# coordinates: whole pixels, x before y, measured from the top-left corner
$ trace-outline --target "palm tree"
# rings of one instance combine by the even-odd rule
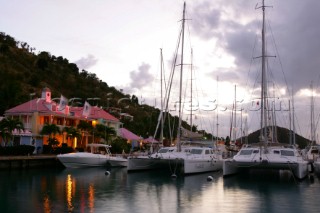
[[[77,124],[77,129],[81,131],[82,134],[80,135],[82,136],[80,144],[82,144],[83,139],[84,137],[84,133],[86,133],[92,130],[93,127],[87,122],[85,121],[80,121],[78,125]]]
[[[3,139],[5,143],[5,146],[7,146],[9,142],[10,142],[14,141],[14,137],[13,132],[15,130],[21,131],[25,129],[24,128],[23,124],[20,120],[11,118],[5,118],[0,121],[0,130],[1,136]]]
[[[116,135],[116,132],[114,128],[100,124],[97,124],[95,128],[96,132],[95,134],[99,137],[102,138],[104,138],[107,143],[108,141],[108,145],[109,143],[110,138],[112,135]]]
[[[116,130],[112,127],[109,127],[107,125],[105,130],[106,132],[106,140],[108,141],[108,145],[109,143],[110,145],[109,140],[111,137],[112,136],[116,136],[117,134]]]
[[[54,145],[60,144],[59,143],[59,142],[55,137],[56,134],[61,132],[58,126],[54,124],[50,124],[46,123],[43,127],[41,131],[40,132],[41,135],[48,135],[49,137],[49,138],[48,142],[51,147]]]
[[[81,136],[81,135],[78,129],[77,129],[73,127],[64,127],[62,131],[67,133],[67,138],[71,138],[73,140],[75,138],[80,138]]]

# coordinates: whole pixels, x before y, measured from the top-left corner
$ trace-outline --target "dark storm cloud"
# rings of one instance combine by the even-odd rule
[[[277,4],[277,8],[281,8],[281,12],[277,13],[272,22],[275,22],[274,31],[279,41],[278,43],[280,55],[284,63],[285,70],[289,73],[288,80],[294,87],[294,89],[308,87],[311,81],[319,81],[320,55],[320,44],[319,40],[320,36],[320,28],[317,26],[320,21],[320,15],[319,11],[320,5],[320,1],[311,0],[300,1],[296,0],[294,1],[290,1],[290,4],[286,4],[282,1]],[[320,82],[316,82],[318,87]]]
[[[282,1],[266,0],[264,4],[274,6],[266,9],[266,21],[268,34],[267,38],[268,50],[268,55],[278,57],[270,59],[269,66],[272,70],[272,76],[276,79],[284,79],[277,83],[285,86],[285,82],[296,90],[307,87],[312,80],[316,81],[317,86],[319,86],[320,56],[320,27],[317,26],[320,21],[320,1],[314,0],[308,0],[302,1],[298,0]],[[209,1],[196,5],[192,5],[191,12],[192,15],[191,28],[199,37],[208,41],[213,38],[218,39],[218,46],[234,57],[236,67],[228,70],[215,70],[231,81],[236,80],[235,77],[240,78],[244,78],[248,77],[246,74],[251,68],[252,57],[256,57],[261,56],[261,24],[262,16],[261,10],[255,10],[256,3],[261,6],[261,1],[235,0],[229,1],[218,1],[213,4]],[[251,80],[255,80],[256,75],[250,75]],[[260,59],[252,61],[257,64]],[[278,65],[273,62],[276,58]],[[247,16],[247,22],[243,21]],[[227,14],[234,14],[228,17]]]

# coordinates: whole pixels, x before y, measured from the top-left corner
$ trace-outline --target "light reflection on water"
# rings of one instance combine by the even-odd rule
[[[320,184],[316,177],[313,183],[308,179],[301,182],[294,181],[291,177],[258,176],[255,179],[241,176],[223,178],[221,173],[210,173],[180,177],[172,179],[169,174],[158,172],[151,172],[127,173],[126,168],[112,169],[110,175],[105,175],[105,169],[101,168],[85,169],[45,170],[5,171],[0,172],[0,212],[108,212],[153,213],[186,212],[190,213],[213,212],[319,212],[320,206],[318,199]],[[208,174],[213,176],[213,181],[207,181]]]

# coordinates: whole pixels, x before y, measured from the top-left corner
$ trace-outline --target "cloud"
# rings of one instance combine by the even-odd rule
[[[274,1],[270,0],[265,4],[272,7],[266,8],[266,23],[267,33],[266,37],[267,47],[267,54],[270,56],[277,56],[268,58],[268,70],[270,70],[270,80],[275,81],[281,87],[286,85],[290,88],[293,87],[295,91],[307,87],[312,80],[317,80],[316,84],[319,86],[320,48],[320,43],[316,42],[320,36],[320,29],[314,25],[320,21],[320,16],[317,9],[320,8],[320,1],[307,1],[293,0],[289,5],[284,1]],[[236,80],[233,73],[237,73],[236,78],[247,78],[252,82],[257,80],[257,74],[246,75],[250,70],[259,72],[259,66],[261,59],[252,59],[261,56],[261,36],[262,16],[261,9],[255,10],[255,3],[251,1],[243,0],[238,1],[216,1],[214,5],[209,1],[203,1],[192,5],[192,14],[191,27],[194,33],[200,38],[207,41],[213,40],[217,40],[217,46],[212,46],[213,50],[217,48],[221,48],[233,58],[235,67],[231,66],[228,70],[214,72],[224,75],[226,81],[232,81]],[[262,5],[259,2],[258,7]]]
[[[190,15],[192,18],[190,22],[191,27],[194,32],[204,39],[211,39],[212,37],[213,36],[217,34],[218,27],[221,20],[221,12],[218,8],[214,8],[212,4],[209,2],[203,2],[199,4],[194,6],[191,10]]]
[[[91,54],[89,54],[85,57],[83,57],[76,61],[75,62],[78,66],[80,70],[87,70],[92,67],[96,64],[98,60]]]
[[[233,59],[224,64],[215,63],[211,65],[211,71],[206,73],[208,77],[213,79],[219,76],[219,82],[230,83],[236,83],[241,88],[245,88],[251,91],[251,87],[258,89],[251,97],[255,97],[261,83],[261,39],[262,15],[261,9],[255,9],[256,5],[261,7],[261,1],[233,0],[228,1],[222,0],[217,0],[213,3],[208,0],[192,2],[190,18],[191,34],[201,41],[206,42],[207,46],[211,48],[211,53],[221,53],[221,56],[217,54],[206,54],[212,57],[212,61],[218,62],[227,56]],[[315,90],[320,87],[320,77],[319,73],[320,61],[320,42],[317,42],[320,35],[320,29],[316,26],[320,19],[320,15],[318,11],[320,7],[320,1],[308,0],[304,1],[298,0],[291,0],[289,5],[287,1],[269,0],[264,3],[270,7],[266,8],[266,33],[267,55],[277,57],[268,57],[267,69],[268,83],[271,90],[273,82],[277,88],[293,90],[294,94],[299,94],[298,92],[308,87],[313,80]],[[296,95],[295,100],[297,119],[300,124],[297,124],[297,130],[300,134],[307,135],[308,124],[310,121],[306,119],[310,103],[309,97],[301,96]],[[283,103],[287,100],[289,93],[287,90],[286,93],[279,95]],[[287,120],[281,117],[287,112],[279,112],[277,116],[278,121]],[[279,125],[288,127],[288,123],[283,123]],[[259,126],[258,124],[249,128]],[[302,129],[298,125],[301,125]]]
[[[150,65],[145,63],[142,63],[138,68],[137,72],[136,70],[130,72],[130,80],[131,78],[130,87],[132,88],[141,89],[151,84],[154,78],[152,74],[149,73],[150,67]]]

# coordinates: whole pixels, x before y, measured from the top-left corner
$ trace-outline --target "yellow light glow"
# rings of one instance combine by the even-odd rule
[[[73,184],[70,173],[67,177],[66,184],[66,191],[67,203],[69,212],[72,212],[73,208],[74,208],[72,202],[72,186]]]
[[[90,184],[88,192],[88,203],[90,211],[90,212],[94,212],[94,194],[95,190],[93,185],[91,184]]]
[[[94,120],[92,122],[92,126],[95,127],[97,122],[98,121]]]
[[[77,138],[75,136],[74,141],[74,148],[78,147],[77,146]]]

